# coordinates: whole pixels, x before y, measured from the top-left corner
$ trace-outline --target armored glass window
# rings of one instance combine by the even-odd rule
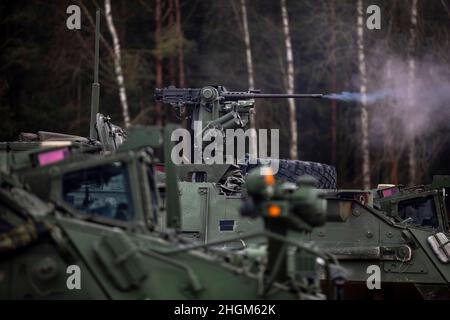
[[[433,196],[429,196],[424,198],[416,198],[403,201],[399,202],[398,207],[398,211],[399,217],[403,220],[407,220],[412,224],[421,226],[436,227],[438,226],[438,220],[434,200]]]
[[[92,168],[85,169],[65,174],[63,178],[63,195],[64,201],[81,212],[94,216],[111,219],[125,221],[130,221],[133,217],[133,212],[127,167],[121,162],[112,163]]]

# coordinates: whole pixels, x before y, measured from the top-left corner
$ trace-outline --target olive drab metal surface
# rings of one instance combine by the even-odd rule
[[[340,270],[336,260],[303,241],[295,240],[285,230],[304,229],[303,225],[286,224],[281,233],[272,229],[273,222],[266,220],[266,229],[256,233],[246,233],[237,237],[200,243],[181,238],[179,227],[174,221],[181,214],[178,205],[177,179],[175,168],[166,157],[166,186],[158,186],[155,167],[158,162],[151,147],[141,147],[132,150],[128,149],[109,155],[91,155],[81,161],[76,155],[15,174],[0,175],[0,270],[8,281],[0,281],[0,299],[40,299],[224,299],[326,299],[319,285],[320,275],[326,274],[329,281],[336,282],[336,273],[329,270]],[[301,211],[310,216],[324,216],[323,202],[315,193],[307,192],[294,198],[288,197],[276,202],[289,209],[283,213],[284,219],[294,219]],[[262,246],[236,251],[225,250],[220,246],[241,239],[262,238],[269,248]],[[251,215],[256,219],[268,216],[264,207],[255,207]],[[272,243],[283,246],[282,252],[274,252]],[[266,187],[271,188],[275,179],[272,175]],[[336,296],[334,291],[326,292],[330,299]],[[140,128],[153,133],[158,128]],[[165,148],[170,148],[170,142],[165,143]],[[135,133],[138,138],[146,135]],[[41,190],[44,182],[47,190]],[[134,138],[130,134],[130,143]],[[280,259],[286,262],[280,265]]]

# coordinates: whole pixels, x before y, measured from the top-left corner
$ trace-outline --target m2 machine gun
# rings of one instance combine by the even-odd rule
[[[258,90],[250,90],[247,92],[238,92],[228,91],[224,86],[206,86],[202,88],[178,88],[171,86],[161,89],[155,89],[155,100],[172,105],[177,111],[179,115],[187,113],[187,118],[190,118],[191,122],[198,121],[202,121],[202,128],[230,129],[245,128],[248,123],[249,118],[249,114],[254,107],[255,99],[284,99],[289,98],[298,99],[311,98],[318,99],[323,98],[323,94],[268,94],[262,93]]]

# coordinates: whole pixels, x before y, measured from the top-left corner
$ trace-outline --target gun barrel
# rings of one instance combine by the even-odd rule
[[[251,99],[266,98],[271,98],[278,99],[283,98],[306,99],[312,98],[314,99],[318,99],[323,98],[324,94],[273,94],[257,93],[235,92],[224,92],[220,94],[220,95],[226,99],[229,100]]]
[[[200,88],[181,88],[169,87],[164,89],[156,88],[154,97],[156,101],[162,101],[168,103],[175,103],[194,104],[200,101],[202,89]],[[232,101],[251,99],[261,99],[265,98],[272,99],[284,99],[288,98],[301,99],[320,99],[325,96],[322,94],[286,94],[276,93],[272,94],[268,93],[244,92],[224,91],[219,90],[218,95],[221,99]]]

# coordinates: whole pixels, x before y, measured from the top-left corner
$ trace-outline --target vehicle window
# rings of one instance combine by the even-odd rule
[[[433,196],[429,196],[424,198],[416,198],[403,201],[399,202],[398,207],[398,212],[401,219],[405,220],[409,218],[409,222],[416,225],[424,226],[437,227],[438,225],[438,220],[434,200]]]
[[[87,214],[112,219],[124,221],[130,221],[133,217],[133,211],[129,184],[128,173],[125,165],[120,162],[113,163],[69,173],[63,176],[63,195],[64,201],[78,210]]]

